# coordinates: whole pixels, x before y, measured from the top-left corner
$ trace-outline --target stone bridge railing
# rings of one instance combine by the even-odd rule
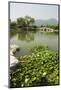
[[[58,32],[58,30],[53,30],[55,29],[44,27],[39,28],[40,31],[51,32]]]

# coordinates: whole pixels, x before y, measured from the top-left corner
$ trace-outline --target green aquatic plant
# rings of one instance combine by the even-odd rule
[[[31,49],[32,54],[30,55],[21,56],[19,59],[20,63],[20,67],[11,73],[10,76],[11,77],[10,80],[10,87],[21,87],[36,86],[51,85],[55,85],[59,84],[59,69],[58,71],[59,67],[59,64],[58,66],[59,62],[58,57],[58,53],[57,53],[53,51],[49,50],[47,46],[37,46],[39,47],[35,47]]]

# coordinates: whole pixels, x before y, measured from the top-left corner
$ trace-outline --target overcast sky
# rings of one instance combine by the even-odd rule
[[[58,20],[58,6],[56,5],[47,5],[37,4],[33,4],[19,3],[10,3],[10,18],[12,21],[17,19],[15,18],[26,16],[30,16],[35,18],[36,19],[42,19],[42,20],[54,18],[54,19]]]

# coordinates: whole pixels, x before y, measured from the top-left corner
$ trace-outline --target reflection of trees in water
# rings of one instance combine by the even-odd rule
[[[10,37],[12,37],[16,35],[17,33],[21,31],[21,29],[17,28],[19,29],[15,28],[17,29],[10,29]]]
[[[20,40],[24,40],[29,41],[34,40],[34,32],[29,31],[26,31],[18,33],[18,39]]]

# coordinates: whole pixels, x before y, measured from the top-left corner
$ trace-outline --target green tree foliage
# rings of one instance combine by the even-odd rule
[[[34,30],[38,27],[35,25],[34,26],[35,19],[29,16],[24,16],[26,17],[21,17],[17,18],[17,21],[16,22],[12,22],[11,21],[10,26],[11,31],[12,29],[16,29],[19,30],[17,29],[26,30]]]
[[[17,25],[20,27],[25,27],[26,23],[25,25],[25,19],[23,17],[19,17],[17,20]]]
[[[16,22],[14,21],[11,22],[10,20],[10,36],[12,36],[16,34],[17,32],[17,28],[18,30]]]
[[[29,16],[25,16],[25,22],[27,26],[29,26],[33,24],[35,20],[33,20],[35,19]]]
[[[16,29],[17,27],[17,25],[15,21],[11,22],[10,23],[10,29]]]
[[[33,18],[29,16],[27,16],[23,17],[25,18],[21,17],[17,19],[17,23],[18,27],[22,28],[21,27],[24,29],[30,30],[29,29],[31,25],[32,27],[32,25],[34,22],[35,21],[34,18]]]
[[[46,26],[55,30],[58,30],[59,29],[59,25],[48,25]]]

